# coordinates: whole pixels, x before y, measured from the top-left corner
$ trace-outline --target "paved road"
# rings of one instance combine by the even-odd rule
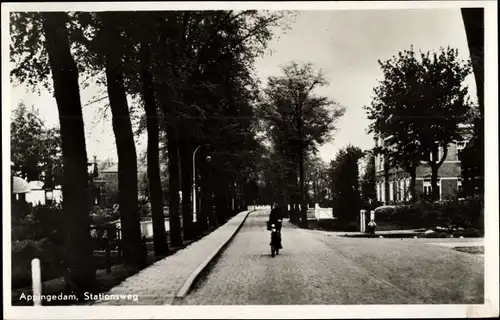
[[[288,223],[283,224],[283,251],[275,259],[270,256],[269,233],[264,226],[269,212],[260,210],[251,214],[243,227],[208,274],[181,303],[186,304],[231,304],[242,305],[271,304],[409,304],[482,303],[484,288],[483,278],[484,266],[483,257],[455,251],[449,248],[430,245],[411,239],[366,239],[337,237],[324,232],[299,229]]]

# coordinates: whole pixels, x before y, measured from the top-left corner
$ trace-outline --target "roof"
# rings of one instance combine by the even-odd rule
[[[28,183],[30,188],[30,190],[32,190],[43,189],[44,183],[45,182],[39,181],[32,181]]]
[[[102,173],[118,173],[118,164],[115,164],[105,169],[100,171]],[[138,173],[142,173],[147,172],[147,169],[139,166],[137,170]]]
[[[118,172],[118,164],[115,164],[103,170],[100,171],[103,173],[114,173]]]
[[[17,194],[25,193],[29,193],[31,190],[31,189],[27,181],[19,177],[13,177],[12,183],[12,193]]]

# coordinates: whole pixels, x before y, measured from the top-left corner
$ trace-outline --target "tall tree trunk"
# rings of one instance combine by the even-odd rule
[[[167,125],[167,137],[169,160],[168,166],[169,170],[169,212],[170,236],[171,246],[182,246],[183,243],[181,230],[180,219],[179,177],[178,139],[175,128],[171,125]]]
[[[468,46],[470,52],[473,71],[476,81],[476,87],[481,117],[482,119],[484,116],[484,8],[462,8],[461,13],[465,28]]]
[[[193,150],[189,140],[188,142],[187,139],[182,139],[180,146],[181,158],[181,177],[182,181],[181,185],[182,189],[182,210],[184,239],[186,240],[191,239],[195,236],[193,227],[193,213],[191,197],[193,172],[192,167],[192,160]]]
[[[46,49],[48,54],[53,80],[54,94],[58,107],[62,146],[64,172],[63,181],[63,208],[66,225],[65,254],[66,273],[65,277],[67,284],[76,294],[80,295],[87,291],[92,290],[95,284],[95,269],[92,244],[89,227],[90,220],[89,215],[89,190],[87,171],[87,158],[83,116],[79,88],[77,67],[70,52],[70,47],[67,30],[65,25],[67,17],[64,12],[46,12],[42,14]]]
[[[284,215],[287,217],[289,217],[289,213],[288,209],[289,201],[288,192],[286,188],[285,187],[284,194],[284,211],[285,209]]]
[[[112,115],[112,123],[115,136],[118,158],[119,211],[120,209],[124,260],[126,264],[140,267],[145,265],[145,254],[141,240],[140,219],[138,209],[138,193],[137,160],[136,151],[129,111],[123,80],[121,57],[119,47],[115,41],[113,44],[104,44],[106,49],[105,64],[105,70],[107,81],[108,94]],[[103,13],[103,24],[106,29],[108,39],[119,39],[120,35],[111,16],[109,16],[114,13]]]
[[[197,221],[200,232],[205,232],[208,228],[208,219],[211,215],[212,207],[213,206],[212,201],[211,181],[210,176],[210,169],[206,161],[202,161],[200,165],[201,179],[200,185],[201,187],[200,198],[201,200],[200,205],[197,210],[199,212]],[[206,153],[204,150],[200,150],[202,159],[206,158]]]
[[[300,209],[301,215],[300,213],[301,219],[301,226],[304,228],[308,228],[307,213],[306,192],[305,185],[304,168],[303,149],[301,146],[301,149],[299,153],[299,167],[300,189],[300,205],[301,211]]]
[[[474,195],[474,184],[479,187],[479,194],[484,195],[484,36],[484,8],[462,8],[461,11],[466,33],[467,40],[472,62],[473,73],[475,77],[480,115],[479,119],[475,119],[474,128],[474,137],[472,140],[475,145],[472,153],[475,153],[474,161],[472,166],[475,167],[473,177],[468,177],[468,175],[464,175],[464,188],[472,188],[466,195]],[[474,180],[479,177],[479,181],[471,184],[468,180]]]
[[[447,149],[447,144],[444,145],[446,146],[442,148],[443,154],[440,160],[438,157],[439,153],[439,148],[437,145],[435,148],[432,153],[433,153],[433,161],[430,161],[429,163],[431,167],[431,190],[432,197],[431,195],[431,200],[434,201],[440,200],[440,189],[439,191],[437,187],[438,185],[438,177],[439,169],[445,160],[446,159],[448,150]]]
[[[170,61],[175,61],[176,57],[172,55],[166,55],[175,51],[167,45],[169,41],[168,35],[170,31],[168,25],[164,25],[162,31],[160,42],[162,45],[162,50],[165,54],[161,56],[163,67],[157,70],[159,73],[157,78],[162,80],[156,83],[155,88],[163,115],[163,123],[167,137],[168,163],[169,180],[168,189],[169,218],[170,230],[170,242],[171,246],[182,246],[182,235],[180,221],[180,201],[179,196],[180,186],[179,139],[177,129],[178,122],[177,113],[174,103],[174,98],[175,92],[172,91],[169,82],[176,81],[169,69]]]
[[[294,205],[292,211],[295,223],[299,223],[300,221],[300,188],[299,184],[297,168],[295,167],[293,171],[294,183],[294,190],[293,199]]]
[[[215,210],[210,218],[210,227],[214,228],[218,226],[219,222],[219,218],[223,215],[226,209],[223,202],[221,188],[217,188],[214,193]]]
[[[432,164],[434,165],[431,165],[431,201],[435,201],[439,200],[438,180],[438,172],[439,166],[436,165],[436,164]]]
[[[154,94],[154,85],[152,75],[149,69],[150,63],[150,52],[149,45],[144,41],[141,42],[141,67],[142,77],[143,97],[147,121],[147,133],[148,137],[147,148],[147,164],[149,189],[152,213],[153,236],[155,255],[160,256],[167,255],[169,251],[166,235],[165,222],[163,211],[163,193],[160,175],[159,150],[159,132],[158,113],[156,101]]]

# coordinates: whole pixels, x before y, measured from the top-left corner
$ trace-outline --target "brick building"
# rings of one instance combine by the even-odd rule
[[[382,154],[375,157],[376,185],[377,200],[385,204],[402,202],[410,200],[410,178],[409,174],[399,167],[390,167],[389,163]],[[439,200],[443,200],[455,198],[461,196],[462,190],[461,163],[459,159],[460,152],[466,147],[467,140],[450,143],[448,147],[447,157],[439,169],[438,176]],[[417,198],[431,194],[431,168],[427,162],[422,162],[416,171],[416,194]],[[379,138],[375,138],[375,145],[390,147],[390,138],[383,140]],[[438,158],[441,159],[443,150],[440,146]]]

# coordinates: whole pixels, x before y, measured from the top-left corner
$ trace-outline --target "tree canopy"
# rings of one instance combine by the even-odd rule
[[[417,54],[412,47],[399,53],[391,59],[379,62],[384,77],[374,89],[374,96],[371,105],[365,107],[370,122],[369,131],[383,140],[387,140],[389,144],[375,151],[385,153],[394,163],[412,173],[421,161],[427,161],[433,171],[432,186],[433,194],[437,197],[437,171],[446,158],[449,144],[454,141],[463,139],[463,131],[460,126],[467,122],[473,111],[467,88],[464,84],[465,79],[470,73],[470,62],[459,60],[457,49],[447,48],[432,53],[428,52]],[[438,159],[438,148],[442,150],[442,156]]]
[[[22,103],[13,111],[11,125],[11,157],[13,174],[20,176],[30,181],[41,180],[53,184],[60,184],[63,172],[61,154],[61,143],[59,130],[55,128],[48,128],[40,117],[37,110],[33,107],[31,110]],[[45,181],[50,178],[53,181]]]

